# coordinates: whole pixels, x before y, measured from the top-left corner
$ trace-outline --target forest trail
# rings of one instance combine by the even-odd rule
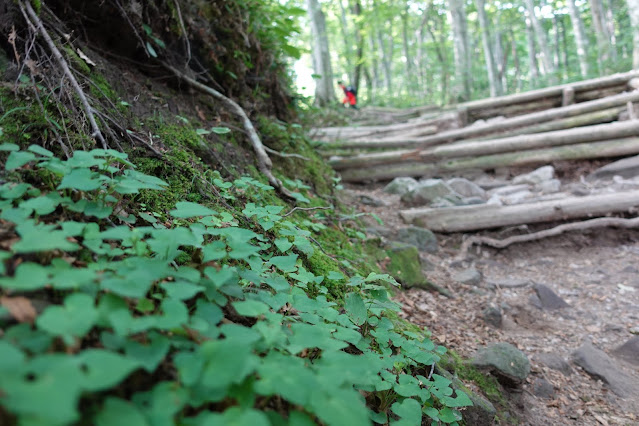
[[[497,249],[482,245],[463,247],[470,236],[500,240],[519,235],[529,235],[566,222],[567,210],[540,223],[519,222],[501,227],[499,221],[462,232],[446,230],[447,222],[436,232],[437,249],[420,250],[421,270],[430,282],[449,293],[452,297],[421,288],[409,288],[397,294],[405,318],[432,331],[435,340],[470,360],[479,349],[494,342],[508,342],[522,351],[531,362],[531,371],[521,387],[504,388],[509,401],[509,413],[527,425],[630,425],[639,423],[639,336],[639,230],[604,228],[567,233]],[[323,150],[347,183],[345,199],[366,221],[368,238],[380,238],[388,244],[410,241],[416,225],[428,228],[438,216],[458,210],[493,208],[497,217],[507,208],[524,203],[523,208],[533,211],[538,205],[621,194],[624,199],[639,190],[637,160],[630,158],[632,165],[598,168],[616,158],[639,153],[639,129],[631,101],[611,108],[620,97],[635,98],[633,75],[622,75],[626,85],[605,91],[601,98],[541,110],[538,105],[556,105],[548,96],[566,97],[566,90],[545,89],[543,102],[531,95],[515,98],[518,104],[493,102],[517,114],[469,124],[466,107],[439,111],[430,108],[406,110],[374,109],[357,112],[358,125],[314,130],[314,135],[326,141]],[[513,160],[540,147],[525,146],[515,153],[485,154],[495,160],[484,167],[464,167],[464,160],[436,159],[432,150],[415,162],[416,146],[425,149],[423,141],[446,140],[436,148],[453,152],[456,145],[461,151],[490,146],[516,150],[519,144],[556,136],[556,148],[581,146],[565,156],[529,155],[530,161]],[[622,217],[635,217],[635,209],[607,207],[611,210],[595,215],[586,211],[580,217],[608,216],[618,210]],[[530,124],[536,131],[522,132],[522,127],[503,126],[509,119]],[[566,115],[555,111],[578,106],[582,109],[567,121]],[[602,143],[622,145],[619,141],[626,141],[622,152],[602,148]],[[484,130],[493,125],[510,131],[491,136]],[[477,139],[450,143],[460,135]],[[478,165],[478,155],[466,164]],[[412,219],[427,211],[422,221]],[[479,101],[482,113],[486,114],[486,105]],[[556,119],[543,120],[554,111]],[[537,123],[525,117],[539,116]]]

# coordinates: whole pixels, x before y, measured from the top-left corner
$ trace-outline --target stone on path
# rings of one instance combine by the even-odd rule
[[[480,368],[487,368],[492,370],[498,378],[505,378],[507,384],[522,384],[530,372],[530,362],[525,354],[509,343],[497,343],[489,345],[485,348],[479,349],[471,361],[471,364]]]
[[[598,169],[591,173],[586,179],[588,181],[592,181],[600,179],[610,178],[614,176],[620,176],[624,178],[631,178],[639,175],[639,156],[635,156],[626,158],[609,164]]]
[[[360,203],[373,207],[384,207],[388,205],[385,201],[379,199],[368,195],[360,195],[359,198]]]
[[[495,305],[491,304],[482,310],[482,315],[485,322],[490,325],[496,328],[500,328],[502,324],[503,316],[502,318],[502,313],[499,307]]]
[[[545,194],[555,193],[559,191],[561,187],[561,182],[557,179],[552,179],[550,180],[541,182],[541,183],[536,186],[536,189],[540,191]]]
[[[529,173],[517,176],[513,180],[513,184],[521,184],[525,183],[529,184],[536,185],[540,184],[541,182],[548,181],[554,178],[555,171],[553,166],[548,165],[537,169]]]
[[[411,205],[426,205],[438,198],[445,198],[448,196],[455,196],[460,199],[460,198],[450,186],[440,179],[426,179],[421,181],[410,191],[405,193],[401,198],[402,201]]]
[[[542,353],[534,356],[534,360],[539,363],[544,365],[549,368],[561,372],[564,376],[569,376],[573,371],[570,365],[564,358],[557,354],[553,353]]]
[[[555,310],[571,306],[569,305],[551,289],[547,286],[542,284],[535,284],[534,289],[539,299],[540,304],[542,309],[549,310]]]
[[[486,196],[486,191],[476,184],[466,179],[462,178],[453,178],[446,182],[453,190],[464,197],[477,197],[483,200]]]
[[[606,383],[613,392],[619,396],[624,397],[635,396],[639,394],[639,384],[635,383],[632,377],[622,370],[613,359],[604,352],[594,346],[589,342],[588,341],[573,353],[573,358],[575,363],[580,366],[590,375],[597,379],[599,379]]]
[[[635,365],[639,365],[639,336],[633,336],[622,345],[617,348],[612,352],[614,356]]]
[[[413,226],[402,228],[398,230],[397,239],[401,242],[415,246],[420,251],[432,253],[436,252],[438,248],[437,242],[437,238],[433,232],[425,228]]]
[[[385,193],[400,195],[400,196],[414,189],[418,184],[418,183],[414,178],[410,177],[399,177],[394,179],[383,189]]]
[[[554,389],[553,385],[546,380],[542,378],[536,378],[532,385],[532,393],[539,398],[550,399],[554,396]]]
[[[452,277],[454,281],[464,284],[473,285],[477,285],[481,282],[482,278],[482,274],[478,270],[472,267],[465,270],[455,273]]]

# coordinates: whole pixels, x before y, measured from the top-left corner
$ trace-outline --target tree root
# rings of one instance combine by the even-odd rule
[[[469,249],[474,245],[486,245],[495,248],[504,248],[512,244],[531,241],[556,236],[569,231],[592,229],[605,227],[634,228],[639,227],[639,217],[630,219],[620,218],[599,218],[578,222],[563,224],[553,228],[529,234],[520,235],[514,236],[501,240],[480,236],[472,236],[464,241],[456,260],[463,260],[467,259]]]
[[[241,106],[231,99],[214,89],[199,82],[167,63],[162,64],[177,77],[190,85],[197,90],[214,98],[220,101],[242,120],[243,126],[247,134],[257,158],[257,163],[259,171],[266,176],[270,184],[287,197],[291,199],[295,199],[292,192],[283,186],[282,182],[271,173],[272,163],[251,121]]]
[[[92,130],[91,138],[92,137],[99,141],[104,149],[108,148],[106,141],[99,128],[95,119],[94,112],[77,80],[71,71],[66,61],[57,47],[40,19],[33,9],[29,1],[19,1],[20,8],[28,14],[30,20],[29,24],[36,28],[42,36],[65,75],[69,80],[76,94],[80,100]]]

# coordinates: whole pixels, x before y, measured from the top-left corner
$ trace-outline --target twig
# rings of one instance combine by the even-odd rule
[[[320,210],[329,210],[333,209],[333,207],[327,206],[320,206],[318,207],[305,207],[307,208],[301,207],[295,207],[287,213],[281,216],[282,218],[290,215],[296,211],[301,210],[301,211]]]
[[[196,89],[215,98],[225,104],[230,110],[241,118],[244,127],[248,134],[248,136],[256,156],[258,168],[267,178],[270,184],[279,190],[282,194],[291,199],[295,199],[292,192],[285,188],[281,181],[274,176],[271,171],[272,163],[251,121],[242,107],[234,101],[216,90],[199,82],[188,76],[183,72],[164,62],[166,68],[175,74],[175,76],[184,81]]]
[[[174,0],[174,2],[178,16],[178,20],[184,37],[185,45],[186,43],[187,59],[185,65],[187,68],[191,58],[191,49],[190,44],[186,30],[181,12],[180,6],[178,0]]]
[[[487,245],[496,248],[504,248],[512,244],[536,240],[558,235],[569,231],[590,229],[608,227],[631,228],[639,227],[639,217],[630,219],[618,218],[599,218],[578,222],[563,224],[553,228],[529,234],[519,235],[500,240],[487,237],[477,236],[470,237],[463,243],[458,256],[459,261],[467,258],[469,249],[475,244],[480,245]]]
[[[19,4],[21,8],[26,8],[27,13],[38,30],[45,40],[53,55],[69,80],[74,90],[82,103],[84,110],[91,125],[93,132],[91,136],[97,139],[101,144],[104,149],[108,148],[105,140],[97,124],[91,107],[82,89],[69,68],[68,64],[44,27],[42,22],[33,9],[30,2],[26,2],[26,7],[24,2],[20,0]]]
[[[266,152],[273,154],[280,157],[287,158],[298,158],[307,161],[311,161],[310,159],[299,154],[291,153],[282,153],[280,152],[265,146],[264,148]]]
[[[435,364],[434,362],[431,366],[430,372],[427,379],[430,380],[433,374],[435,368]]]

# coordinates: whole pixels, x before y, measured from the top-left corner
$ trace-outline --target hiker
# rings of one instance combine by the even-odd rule
[[[342,101],[343,106],[347,104],[351,107],[357,110],[357,89],[352,86],[345,86],[342,81],[338,81],[338,85],[343,91],[345,96]]]

